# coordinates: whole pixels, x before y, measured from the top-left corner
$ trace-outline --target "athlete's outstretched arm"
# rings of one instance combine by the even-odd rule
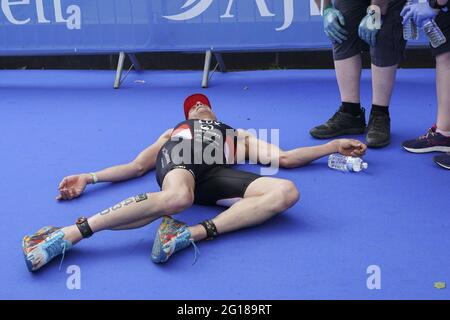
[[[260,139],[245,130],[238,130],[238,161],[244,160],[239,155],[239,150],[245,148],[245,157],[252,162],[266,164],[278,165],[284,168],[293,168],[307,165],[313,161],[333,153],[340,153],[349,156],[360,157],[364,155],[367,149],[366,145],[358,140],[346,139],[337,139],[321,145],[309,147],[302,147],[287,151],[282,150],[277,146]]]
[[[133,160],[129,163],[110,167],[94,173],[97,178],[97,182],[119,182],[142,176],[143,175],[155,167],[156,158],[159,151],[162,146],[170,137],[172,129],[168,129],[164,134],[159,137],[157,141],[143,151]],[[58,188],[60,193],[57,197],[57,200],[69,200],[80,196],[88,184],[93,184],[93,177],[89,174],[84,173],[64,177]]]
[[[336,139],[324,144],[316,146],[306,147],[299,148],[287,151],[282,151],[280,155],[280,166],[284,168],[293,168],[306,165],[313,161],[333,153],[339,153],[347,156],[360,157],[364,155],[368,147],[363,143],[357,140],[349,139]]]

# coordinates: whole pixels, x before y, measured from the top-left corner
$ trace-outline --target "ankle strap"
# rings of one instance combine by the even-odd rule
[[[83,217],[81,217],[77,219],[76,224],[83,238],[88,238],[92,236],[93,234],[93,232],[88,223],[88,222],[87,218]]]
[[[206,220],[201,223],[201,225],[205,228],[207,235],[206,241],[207,240],[211,240],[217,237],[219,234],[215,225],[212,220]]]

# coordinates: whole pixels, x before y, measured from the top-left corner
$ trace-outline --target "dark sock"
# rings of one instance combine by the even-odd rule
[[[384,106],[374,105],[373,103],[372,107],[371,114],[385,114],[389,116],[389,106]]]
[[[352,114],[352,115],[356,116],[360,114],[361,112],[361,105],[360,103],[356,103],[342,102],[342,108],[343,112]]]

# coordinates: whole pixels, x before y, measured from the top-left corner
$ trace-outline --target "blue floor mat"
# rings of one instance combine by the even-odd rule
[[[391,108],[392,126],[392,143],[387,148],[369,151],[366,157],[369,167],[366,173],[346,174],[328,169],[325,157],[304,168],[280,171],[276,176],[293,180],[301,192],[301,201],[286,212],[261,226],[225,235],[216,240],[199,243],[200,258],[192,267],[193,252],[190,248],[176,254],[166,265],[154,265],[149,258],[158,221],[140,230],[99,233],[67,253],[62,270],[58,271],[58,259],[34,275],[27,271],[21,250],[21,238],[45,225],[66,226],[80,216],[89,216],[135,194],[159,190],[153,172],[141,178],[122,183],[90,186],[81,198],[67,202],[55,202],[58,183],[66,175],[93,171],[132,160],[139,152],[154,142],[163,131],[183,120],[182,102],[185,96],[194,92],[207,92],[219,119],[237,128],[280,129],[280,145],[284,149],[321,144],[308,135],[309,129],[327,119],[338,107],[339,95],[333,70],[273,70],[214,74],[209,90],[200,90],[201,73],[174,71],[131,73],[120,90],[112,90],[113,71],[0,71],[0,135],[2,178],[0,197],[2,222],[0,226],[3,239],[0,243],[2,263],[0,298],[5,299],[357,299],[450,299],[449,289],[435,289],[434,282],[450,282],[450,172],[434,165],[431,154],[415,155],[401,149],[401,142],[424,133],[436,120],[434,70],[400,70]],[[219,208],[194,206],[176,217],[189,223],[195,223],[218,214]],[[381,290],[367,289],[367,267],[377,265],[381,270]],[[69,290],[67,268],[73,265],[79,266],[81,273],[81,290]],[[362,103],[370,110],[371,94],[370,73],[364,70],[362,84]],[[259,166],[242,166],[246,170],[259,172]]]

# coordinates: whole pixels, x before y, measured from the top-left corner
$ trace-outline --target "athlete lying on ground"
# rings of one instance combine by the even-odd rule
[[[131,197],[89,218],[79,218],[76,224],[64,228],[44,227],[33,235],[24,237],[23,248],[27,265],[30,271],[38,270],[55,257],[64,253],[84,238],[88,238],[94,233],[105,230],[123,230],[143,227],[157,219],[163,217],[154,242],[151,258],[156,263],[166,262],[172,254],[200,240],[262,223],[294,205],[299,199],[299,193],[294,183],[288,180],[264,176],[234,169],[231,165],[249,160],[254,163],[274,164],[284,168],[293,168],[305,165],[312,161],[335,152],[353,156],[364,156],[367,146],[356,140],[343,139],[335,140],[322,145],[285,151],[256,137],[247,131],[233,128],[217,120],[207,96],[196,94],[186,98],[184,105],[186,120],[167,131],[153,144],[139,154],[134,160],[127,164],[111,167],[95,173],[73,175],[64,178],[60,184],[58,200],[70,200],[81,195],[87,184],[123,181],[141,176],[155,168],[161,191],[145,193]],[[191,227],[170,217],[194,205],[218,205],[230,207],[213,218]]]

